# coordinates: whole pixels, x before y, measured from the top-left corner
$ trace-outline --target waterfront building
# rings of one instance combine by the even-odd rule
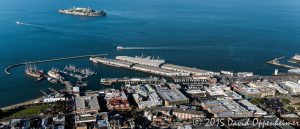
[[[189,99],[179,91],[175,89],[161,89],[157,91],[158,95],[163,99],[164,103],[165,106],[174,105],[187,104],[189,101]]]
[[[280,85],[280,86],[285,89],[289,91],[290,93],[295,94],[300,94],[300,85],[294,82],[290,81],[286,81],[278,84]]]
[[[65,101],[65,98],[62,94],[58,93],[56,94],[50,94],[44,97],[43,100],[44,103],[50,103],[60,101]]]
[[[125,61],[138,64],[145,65],[149,66],[158,67],[162,64],[165,63],[165,60],[161,59],[153,59],[150,57],[141,57],[135,56],[137,57],[121,56],[117,56],[116,59],[118,60]]]
[[[199,76],[206,75],[219,75],[219,73],[217,73],[205,70],[193,68],[184,66],[177,65],[171,64],[163,64],[161,67],[161,68],[171,70],[177,71],[190,74],[197,75],[201,75]]]
[[[105,99],[107,103],[107,107],[109,110],[124,111],[130,111],[131,109],[130,105],[129,104],[128,99],[124,92],[125,91],[114,90],[116,89],[111,89],[109,90],[105,90]]]
[[[179,76],[182,74],[179,72],[174,71],[170,70],[164,69],[157,67],[144,65],[138,64],[134,64],[136,65],[132,66],[132,69],[139,71],[148,72],[148,73],[152,73],[165,76]]]
[[[254,73],[250,72],[238,72],[237,75],[239,77],[250,77],[254,76]]]
[[[122,61],[111,59],[104,58],[100,57],[91,57],[90,60],[91,61],[95,63],[100,63],[108,65],[113,65],[111,66],[120,67],[129,68],[134,64],[126,61]]]

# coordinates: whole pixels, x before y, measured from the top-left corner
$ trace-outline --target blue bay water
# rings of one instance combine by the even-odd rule
[[[28,61],[98,53],[108,53],[110,58],[119,55],[140,55],[159,56],[165,59],[168,63],[172,63],[216,71],[222,70],[243,71],[252,71],[257,74],[266,75],[271,74],[276,67],[265,64],[266,61],[278,56],[291,56],[296,53],[300,52],[300,2],[296,0],[253,0],[249,1],[233,0],[129,0],[30,0],[23,1],[18,0],[0,0],[0,70],[11,64]],[[12,70],[12,75],[7,75],[3,72],[0,73],[0,107],[28,100],[40,96],[40,89],[47,89],[47,87],[60,87],[48,84],[46,81],[38,83],[24,75],[24,67],[18,67]],[[100,77],[149,76],[148,74],[100,65],[91,64],[87,58],[36,65],[42,69],[47,70],[53,67],[62,68],[66,65],[73,64],[83,67],[89,67],[98,72],[97,76],[91,78],[90,89],[94,90],[104,88],[100,84]],[[109,14],[105,17],[82,17],[60,14],[56,11],[72,7],[72,6],[89,7],[98,10],[105,9]],[[116,51],[116,45],[146,47],[166,47],[171,49],[145,50],[134,50]],[[16,25],[16,20],[28,25]]]

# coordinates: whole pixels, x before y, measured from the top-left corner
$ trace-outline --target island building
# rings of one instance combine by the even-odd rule
[[[88,7],[89,8],[85,8],[73,7],[73,8],[65,10],[59,10],[59,13],[62,13],[71,15],[86,16],[106,16],[106,12],[104,11],[96,11]]]
[[[178,90],[174,89],[161,89],[157,91],[158,95],[162,98],[163,101],[165,106],[174,105],[187,104],[189,103],[189,99]]]

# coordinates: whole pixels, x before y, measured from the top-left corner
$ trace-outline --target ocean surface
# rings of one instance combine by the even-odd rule
[[[0,0],[0,69],[4,72],[0,72],[0,107],[6,106],[35,98],[41,96],[40,89],[45,90],[49,87],[60,88],[62,86],[51,85],[47,81],[37,82],[33,79],[25,75],[23,66],[14,68],[11,75],[6,75],[3,70],[9,65],[21,62],[90,54],[97,54],[106,53],[112,58],[117,55],[143,55],[164,58],[166,62],[215,71],[225,70],[238,71],[250,71],[262,75],[270,75],[276,67],[268,65],[266,61],[278,56],[291,57],[296,53],[300,52],[300,0],[294,0],[207,0],[23,0]],[[73,60],[38,64],[37,67],[46,71],[53,67],[62,68],[68,64],[72,64],[82,67],[88,67],[99,73],[92,77],[89,89],[93,90],[102,89],[100,82],[100,77],[147,77],[149,74],[89,63],[87,58]],[[109,13],[106,17],[87,17],[66,15],[58,13],[58,9],[68,9],[74,6],[90,7],[96,10],[105,10]],[[116,45],[139,47],[161,47],[165,49],[116,51]],[[27,24],[17,25],[16,21]],[[283,73],[287,69],[281,69]]]

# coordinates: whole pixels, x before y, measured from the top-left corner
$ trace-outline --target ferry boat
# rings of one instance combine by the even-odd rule
[[[65,10],[59,10],[60,13],[68,14],[72,15],[85,16],[106,16],[106,12],[104,10],[100,11],[96,11],[92,9],[88,8],[90,7],[86,8],[81,8],[77,7],[75,8],[74,6],[73,8]]]
[[[29,65],[27,64],[26,63],[25,73],[30,76],[37,78],[41,78],[43,74],[43,71],[42,70],[38,70],[36,66],[34,64],[33,67],[30,63]]]
[[[300,61],[300,55],[299,54],[295,54],[292,58],[293,60]]]
[[[117,50],[123,50],[125,48],[122,46],[117,46]]]

